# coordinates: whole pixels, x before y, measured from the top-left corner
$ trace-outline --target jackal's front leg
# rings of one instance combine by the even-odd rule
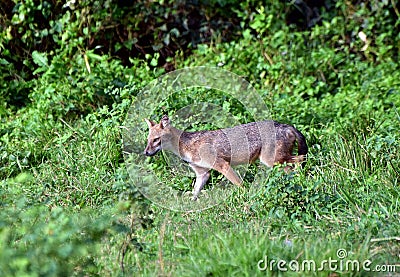
[[[195,172],[196,174],[196,179],[193,191],[193,199],[194,201],[197,200],[199,194],[202,189],[209,178],[210,177],[210,173],[209,171],[210,169],[199,167],[194,165],[190,165]]]

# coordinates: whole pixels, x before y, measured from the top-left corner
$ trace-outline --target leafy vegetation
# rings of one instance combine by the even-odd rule
[[[346,260],[372,260],[372,266],[399,264],[400,255],[399,139],[400,117],[400,63],[400,7],[396,1],[326,1],[318,5],[305,1],[259,3],[255,1],[196,1],[189,3],[178,1],[55,1],[29,0],[21,2],[7,0],[0,4],[0,270],[2,276],[116,275],[239,276],[299,274],[293,271],[283,272],[276,266],[264,271],[257,267],[260,260],[303,261],[313,259],[318,265],[324,260],[338,258],[338,249],[346,250]],[[145,85],[169,70],[194,66],[218,66],[244,77],[256,88],[275,120],[294,125],[306,135],[310,150],[306,167],[297,173],[285,174],[276,167],[260,183],[262,190],[256,195],[237,190],[218,206],[201,212],[179,213],[161,208],[142,196],[128,175],[123,158],[121,130],[129,108]],[[172,96],[164,103],[153,103],[154,114],[148,116],[158,120],[163,113],[172,113],[191,103],[205,100],[218,106],[241,122],[251,121],[245,107],[222,92],[194,88]],[[184,191],[190,190],[190,178],[171,175],[161,154],[149,162],[166,178],[163,185]],[[307,275],[323,276],[335,272],[333,276],[372,276],[375,272],[332,269],[326,267],[322,272],[306,271]],[[245,186],[249,187],[259,168],[251,166]],[[215,126],[194,124],[193,129],[207,129]],[[222,177],[214,173],[209,188]]]

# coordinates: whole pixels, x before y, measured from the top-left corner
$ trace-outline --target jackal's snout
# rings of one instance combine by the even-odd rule
[[[151,152],[145,151],[142,153],[147,156],[151,157],[155,155],[157,155],[155,154],[159,151],[155,152]]]
[[[143,154],[150,157],[153,156],[158,153],[160,149],[149,149],[149,146],[147,146],[143,152]]]

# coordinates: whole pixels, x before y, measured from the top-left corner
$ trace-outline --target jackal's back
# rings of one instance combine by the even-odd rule
[[[274,121],[262,121],[244,124],[228,128],[210,131],[186,132],[182,133],[179,146],[181,155],[186,157],[185,153],[197,153],[201,149],[208,145],[217,157],[229,162],[233,165],[238,164],[250,163],[257,159],[261,152],[262,148],[270,148],[274,146],[275,136],[274,125]],[[199,154],[195,155],[193,156],[199,156]]]

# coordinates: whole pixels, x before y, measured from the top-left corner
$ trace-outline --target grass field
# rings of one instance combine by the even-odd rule
[[[288,26],[274,25],[266,11],[259,10],[252,24],[237,41],[223,42],[216,38],[211,44],[200,44],[188,57],[178,54],[170,61],[177,68],[201,66],[219,67],[239,75],[252,84],[274,120],[294,125],[306,136],[309,149],[308,159],[304,168],[286,175],[279,167],[267,172],[258,162],[250,168],[244,184],[245,190],[234,189],[219,205],[202,211],[178,212],[161,207],[140,194],[135,178],[130,178],[124,158],[123,133],[129,108],[135,104],[142,89],[165,72],[162,68],[147,65],[151,60],[132,59],[133,66],[125,67],[115,58],[90,52],[89,58],[77,54],[74,60],[64,64],[61,54],[48,61],[45,53],[36,53],[33,58],[40,74],[29,83],[29,102],[18,110],[6,102],[0,103],[0,275],[5,276],[346,276],[396,276],[400,271],[400,153],[400,72],[398,35],[394,42],[365,30],[372,43],[366,46],[354,30],[349,44],[344,39],[352,23],[339,16],[305,31],[295,31]],[[212,103],[241,123],[253,120],[247,106],[242,105],[228,93],[209,89],[194,88],[176,92],[162,102],[150,101],[148,117],[158,121],[164,113],[171,115],[186,106],[205,102]],[[168,156],[160,155],[143,160],[161,180],[160,186],[184,193],[190,193],[193,178],[168,168]],[[134,145],[140,151],[146,143],[146,122],[140,121],[143,140]],[[199,121],[190,126],[194,130],[214,128],[213,124]],[[223,179],[219,174],[213,173],[207,192]],[[256,194],[250,192],[254,183],[260,187]]]

